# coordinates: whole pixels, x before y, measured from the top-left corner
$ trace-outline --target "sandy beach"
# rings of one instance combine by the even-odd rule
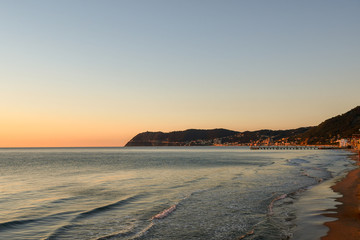
[[[358,166],[359,167],[349,172],[346,177],[339,182],[335,184],[332,188],[335,192],[339,192],[343,196],[337,200],[343,204],[337,206],[336,213],[326,214],[326,216],[331,217],[337,218],[337,220],[330,222],[325,223],[326,226],[329,227],[329,231],[327,235],[321,238],[323,240],[338,240],[340,239],[345,240],[349,240],[360,239],[360,167],[359,155],[358,153],[351,156]]]

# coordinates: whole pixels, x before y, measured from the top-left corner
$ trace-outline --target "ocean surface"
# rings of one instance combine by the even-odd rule
[[[334,208],[338,195],[330,189],[331,183],[354,167],[349,158],[350,152],[337,150],[252,150],[242,147],[134,147],[132,148],[54,148],[32,149],[0,149],[0,239],[167,239],[317,239],[328,231],[321,223],[331,220],[322,216],[326,209]]]

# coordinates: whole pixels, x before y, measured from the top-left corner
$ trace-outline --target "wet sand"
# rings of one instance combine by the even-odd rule
[[[337,218],[337,220],[330,222],[326,222],[325,225],[329,227],[329,231],[327,235],[321,238],[323,240],[349,240],[360,239],[360,167],[359,154],[357,154],[352,156],[353,160],[355,160],[358,166],[359,167],[349,172],[346,177],[339,182],[335,184],[332,188],[335,192],[339,192],[343,196],[336,200],[343,204],[337,206],[336,213],[327,214],[324,216]]]

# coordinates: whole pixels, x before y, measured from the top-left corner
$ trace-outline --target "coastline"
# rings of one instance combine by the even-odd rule
[[[336,209],[330,209],[336,212],[323,214],[324,216],[337,219],[323,224],[329,228],[326,236],[322,236],[321,240],[331,240],[344,239],[342,240],[351,239],[360,239],[360,169],[359,152],[349,157],[356,162],[357,168],[352,170],[340,181],[331,187],[333,191],[342,195],[340,198],[335,200],[341,204],[336,206]]]

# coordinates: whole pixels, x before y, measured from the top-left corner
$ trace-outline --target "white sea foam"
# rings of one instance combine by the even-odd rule
[[[288,194],[284,194],[280,195],[273,199],[269,205],[268,210],[269,208],[269,210],[268,214],[271,215],[273,214],[273,206],[276,201],[283,199],[288,196],[286,195]]]
[[[162,219],[168,216],[173,212],[176,210],[177,206],[175,203],[174,205],[173,205],[167,209],[166,209],[152,217],[151,219],[153,220],[154,219]]]

